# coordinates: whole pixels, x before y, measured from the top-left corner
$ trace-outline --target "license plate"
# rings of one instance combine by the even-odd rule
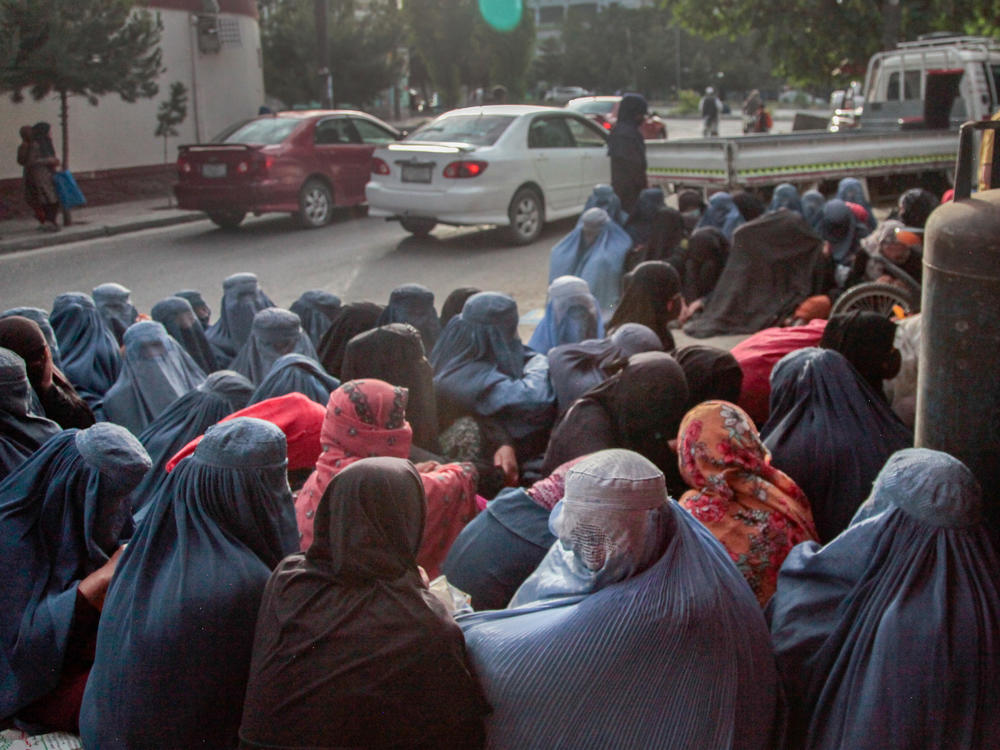
[[[202,164],[202,176],[206,178],[222,178],[226,176],[227,172],[227,168],[226,164]]]
[[[433,165],[402,165],[401,178],[402,182],[417,183],[430,183],[432,180],[432,175]]]

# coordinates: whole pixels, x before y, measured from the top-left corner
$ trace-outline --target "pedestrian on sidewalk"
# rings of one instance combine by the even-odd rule
[[[46,122],[38,122],[31,129],[31,138],[28,146],[25,167],[25,190],[29,205],[40,207],[42,214],[39,218],[44,228],[50,231],[59,231],[60,228],[56,221],[60,205],[53,181],[53,175],[60,162],[56,155],[50,135],[50,125]]]
[[[19,130],[21,141],[17,150],[17,163],[23,167],[22,174],[22,181],[24,189],[25,200],[32,209],[35,216],[39,220],[40,228],[44,227],[45,221],[45,213],[43,207],[36,199],[34,192],[30,187],[28,172],[28,161],[31,142],[32,129],[31,125],[22,125]]]

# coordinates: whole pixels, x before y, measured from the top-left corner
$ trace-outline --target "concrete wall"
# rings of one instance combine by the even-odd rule
[[[80,98],[71,98],[69,110],[69,165],[75,174],[163,164],[163,138],[155,138],[156,114],[160,102],[167,99],[171,82],[180,81],[188,88],[188,116],[178,129],[182,135],[169,140],[168,161],[176,159],[176,145],[210,138],[232,123],[255,115],[264,98],[261,49],[256,11],[252,2],[239,5],[251,8],[253,12],[227,12],[228,3],[223,3],[218,19],[221,44],[220,52],[209,54],[199,52],[192,11],[197,6],[150,8],[161,16],[164,28],[161,41],[165,71],[158,80],[160,91],[154,98],[127,104],[114,94],[102,98],[96,108]],[[55,95],[37,103],[28,96],[24,102],[16,105],[6,95],[0,101],[0,180],[20,178],[22,169],[16,163],[19,126],[43,120],[50,122],[57,155],[62,156],[58,101]],[[186,4],[163,2],[165,6]]]

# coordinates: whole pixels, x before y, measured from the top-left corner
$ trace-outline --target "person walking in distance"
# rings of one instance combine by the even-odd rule
[[[50,134],[50,125],[45,122],[38,122],[31,129],[31,137],[27,150],[25,169],[25,188],[29,203],[33,207],[37,204],[42,212],[44,227],[50,231],[58,231],[60,228],[56,221],[60,205],[53,181],[53,173],[61,162],[56,156]]]
[[[701,99],[699,105],[699,113],[703,120],[703,137],[718,136],[719,132],[719,120],[722,108],[721,102],[716,95],[713,87],[710,86],[705,89],[705,94]]]

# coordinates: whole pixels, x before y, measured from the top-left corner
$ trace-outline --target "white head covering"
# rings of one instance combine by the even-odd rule
[[[664,475],[649,460],[630,450],[612,449],[597,452],[575,465],[567,474],[564,498],[554,509],[550,518],[550,530],[559,538],[537,569],[521,586],[508,607],[517,607],[556,597],[589,594],[611,584],[631,578],[651,566],[663,554],[673,524],[668,511]]]

